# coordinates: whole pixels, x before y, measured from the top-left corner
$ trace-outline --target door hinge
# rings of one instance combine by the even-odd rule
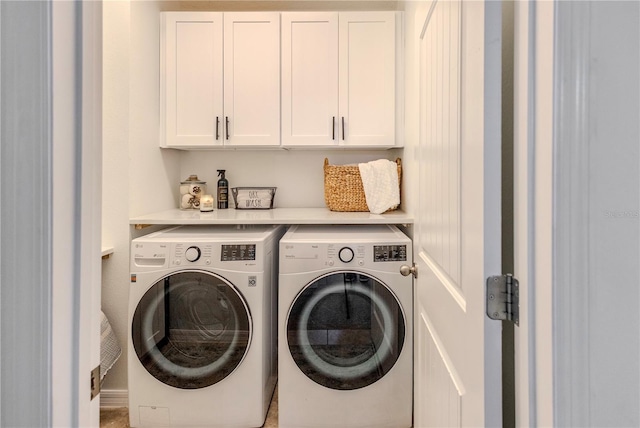
[[[90,375],[91,389],[91,400],[93,400],[100,392],[100,365],[98,365],[92,370]]]
[[[487,278],[486,287],[486,312],[488,317],[495,320],[505,320],[514,322],[517,325],[519,325],[519,282],[511,273],[503,275],[491,276]]]

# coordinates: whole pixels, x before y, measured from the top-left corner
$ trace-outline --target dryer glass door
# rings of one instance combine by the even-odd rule
[[[243,359],[248,349],[251,336],[251,321],[247,304],[236,288],[224,279],[209,272],[197,271],[183,271],[168,276],[155,283],[144,295],[135,311],[132,326],[133,345],[139,360],[148,372],[163,383],[182,389],[195,389],[210,386],[220,381],[233,372]]]
[[[381,379],[393,366],[399,357],[405,338],[405,318],[398,300],[389,288],[371,276],[356,272],[338,272],[319,278],[306,286],[296,298],[290,309],[287,320],[287,341],[292,358],[305,375],[320,385],[336,390],[351,390],[365,387]]]

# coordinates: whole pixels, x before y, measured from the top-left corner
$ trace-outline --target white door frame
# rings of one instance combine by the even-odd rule
[[[553,118],[554,2],[515,2],[514,109],[514,274],[520,283],[520,323],[515,329],[516,426],[553,426],[553,398],[552,311],[553,305],[552,284],[553,132]]]

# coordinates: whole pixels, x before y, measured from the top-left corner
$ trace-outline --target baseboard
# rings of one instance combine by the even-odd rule
[[[128,390],[122,389],[103,389],[100,393],[100,408],[107,408],[128,407]]]

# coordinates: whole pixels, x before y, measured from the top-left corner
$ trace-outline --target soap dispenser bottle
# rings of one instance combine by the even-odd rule
[[[220,178],[217,183],[217,203],[218,209],[228,209],[228,191],[229,185],[228,181],[225,177],[225,170],[217,170]]]

